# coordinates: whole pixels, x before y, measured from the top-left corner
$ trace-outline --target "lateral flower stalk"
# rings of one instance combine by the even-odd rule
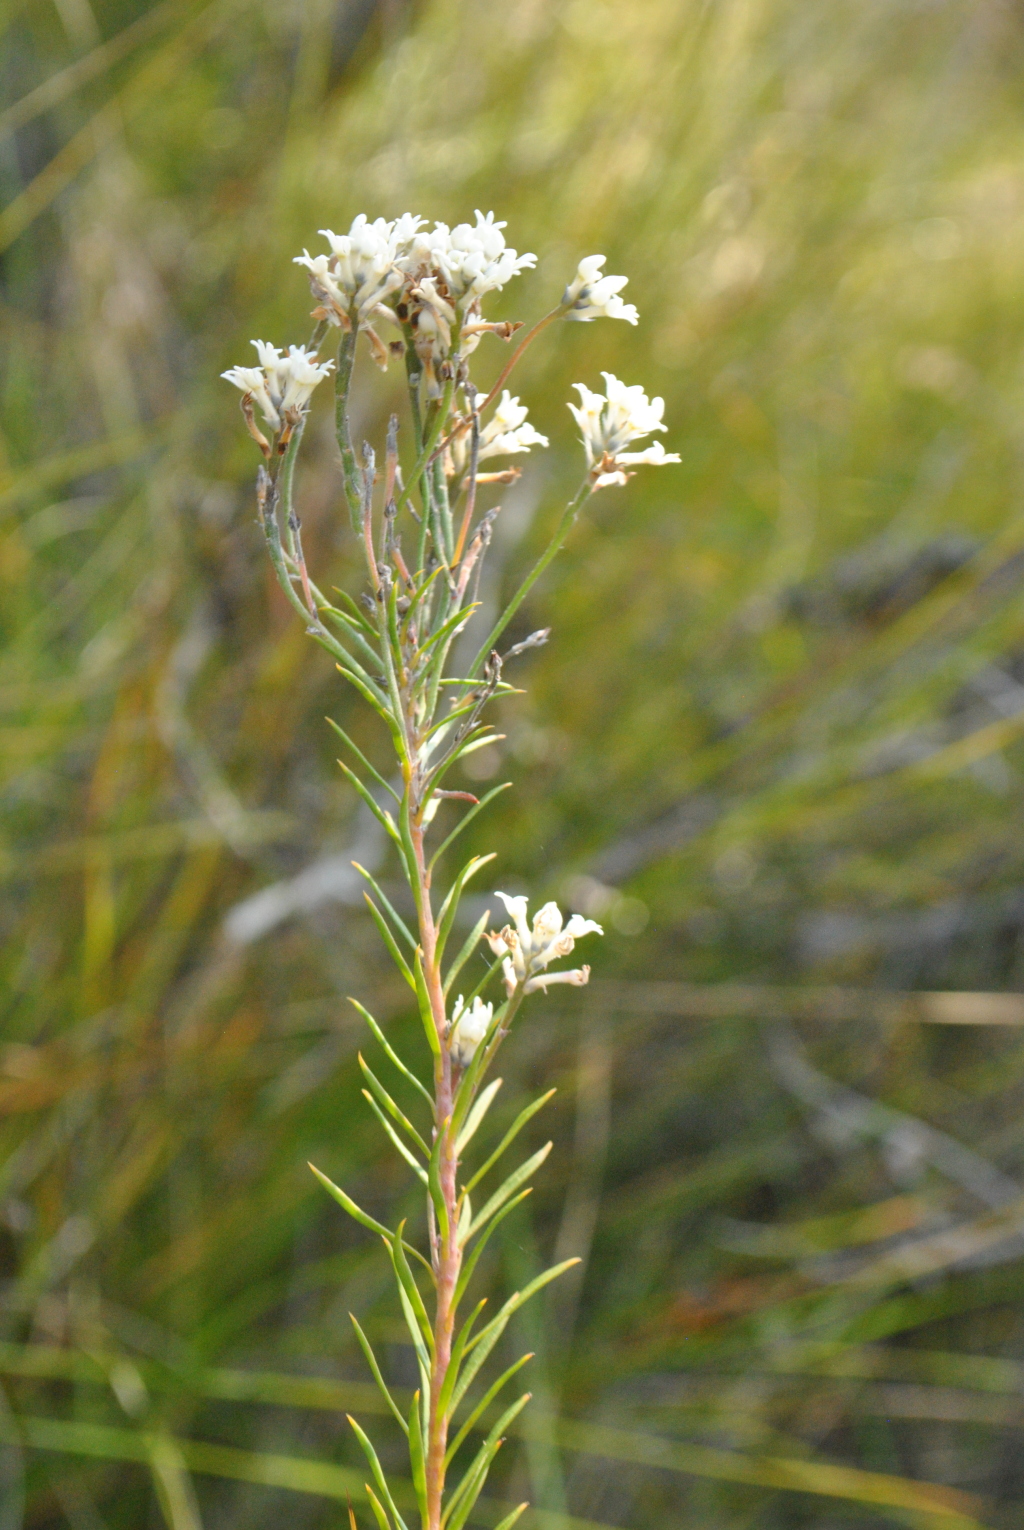
[[[475,594],[499,505],[487,501],[496,481],[510,482],[516,468],[480,472],[481,463],[521,458],[549,442],[505,383],[522,354],[557,319],[638,318],[620,296],[625,277],[602,275],[604,256],[585,256],[559,304],[526,330],[483,401],[470,373],[477,353],[509,340],[523,325],[485,316],[486,301],[537,261],[505,244],[504,223],[478,210],[474,221],[448,226],[409,213],[391,221],[359,214],[345,234],[322,230],[328,251],[294,257],[309,277],[317,326],[309,347],[255,342],[259,366],[235,366],[222,375],[240,391],[247,426],[264,459],[257,476],[257,501],[268,555],[284,594],[306,627],[385,726],[394,754],[393,770],[377,770],[341,729],[342,772],[391,839],[416,915],[407,923],[368,871],[368,909],[416,1005],[423,1030],[418,1055],[400,1056],[366,1007],[353,1000],[411,1102],[394,1098],[384,1079],[361,1058],[369,1108],[425,1192],[425,1218],[416,1230],[380,1224],[316,1169],[325,1188],[359,1224],[385,1241],[420,1374],[408,1419],[396,1407],[365,1333],[356,1330],[370,1369],[406,1439],[423,1530],[459,1530],[471,1514],[507,1425],[530,1396],[512,1401],[488,1435],[477,1421],[529,1356],[488,1384],[477,1376],[515,1309],[576,1261],[563,1261],[511,1296],[481,1330],[461,1312],[483,1244],[502,1218],[514,1212],[551,1145],[529,1154],[474,1206],[471,1199],[548,1097],[547,1093],[521,1109],[496,1146],[486,1141],[499,1080],[487,1081],[494,1060],[531,996],[554,984],[585,985],[590,968],[560,966],[582,938],[603,933],[594,921],[546,902],[530,921],[526,897],[497,892],[508,922],[491,930],[489,909],[466,936],[459,928],[461,897],[493,856],[473,856],[460,867],[449,858],[460,832],[504,787],[478,798],[451,778],[471,751],[503,740],[488,722],[490,702],[512,692],[502,666],[548,638],[544,627],[501,655],[498,640],[560,548],[589,495],[607,483],[625,481],[627,467],[676,461],[659,444],[632,452],[633,443],[663,429],[661,402],[607,375],[604,397],[579,384],[580,404],[571,406],[584,439],[585,471],[575,495],[556,517],[547,545],[497,617],[468,667],[454,668],[458,637],[479,614]],[[330,603],[307,569],[294,490],[296,460],[314,391],[333,372],[343,490],[367,584],[359,600],[340,594]],[[357,458],[349,421],[349,400],[359,352],[379,364],[404,351],[410,419],[401,432],[393,416],[379,456],[368,443]],[[372,1441],[351,1421],[372,1473],[376,1530],[407,1530]],[[337,360],[320,361],[316,348],[331,329],[338,333]],[[475,1430],[483,1441],[462,1467],[462,1445]],[[462,1162],[484,1142],[475,1171]],[[385,344],[380,327],[389,326],[398,337]]]

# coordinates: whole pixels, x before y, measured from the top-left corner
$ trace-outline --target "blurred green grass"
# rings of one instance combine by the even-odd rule
[[[601,494],[516,632],[555,620],[554,643],[523,666],[529,694],[506,709],[508,792],[471,848],[499,847],[502,883],[585,902],[609,923],[600,974],[621,984],[536,1013],[511,1054],[506,1092],[550,1078],[561,1087],[547,1127],[561,1148],[531,1210],[505,1238],[494,1278],[518,1283],[548,1251],[586,1254],[586,1273],[531,1322],[537,1420],[510,1446],[494,1499],[534,1498],[539,1530],[586,1523],[770,1530],[1018,1524],[1020,1515],[1022,1044],[1015,1028],[925,1026],[867,1010],[838,1021],[806,1004],[790,1031],[769,996],[782,986],[1019,991],[1022,985],[1022,296],[1021,17],[999,3],[801,5],[788,1],[402,3],[66,0],[7,7],[2,30],[0,511],[3,954],[0,1525],[61,1526],[342,1524],[355,1461],[336,1405],[365,1381],[345,1314],[357,1307],[409,1381],[378,1254],[325,1206],[303,1166],[308,1158],[391,1214],[407,1194],[359,1105],[348,992],[407,1023],[342,871],[366,829],[333,765],[328,710],[373,754],[376,736],[270,588],[253,525],[250,451],[219,371],[245,356],[250,336],[304,339],[308,299],[290,256],[359,211],[456,219],[492,206],[540,264],[501,300],[510,318],[535,313],[592,249],[629,274],[641,326],[571,327],[528,357],[518,386],[553,445],[507,496],[496,548],[503,579],[523,564],[579,465],[565,398],[604,367],[663,395],[679,467]],[[307,546],[324,583],[351,579],[327,417],[318,412],[301,478]],[[649,978],[761,986],[764,1010],[678,1016],[650,1001]],[[369,377],[361,430],[380,432],[397,383]]]

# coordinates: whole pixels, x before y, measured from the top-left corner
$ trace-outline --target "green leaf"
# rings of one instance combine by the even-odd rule
[[[520,1292],[513,1293],[496,1316],[467,1346],[467,1352],[473,1350],[483,1343],[489,1335],[489,1331],[499,1323],[503,1326],[511,1316],[540,1290],[567,1270],[581,1262],[578,1257],[573,1257],[545,1271],[536,1277]]]
[[[522,1128],[550,1099],[557,1091],[553,1088],[525,1108],[517,1117],[497,1147],[466,1185],[467,1191],[471,1191],[480,1181],[511,1144]],[[459,1141],[466,1136],[476,1108],[475,1106]]]
[[[392,1530],[391,1524],[383,1507],[370,1485],[364,1483],[364,1489],[366,1493],[378,1525],[378,1530]]]
[[[465,1125],[459,1135],[456,1144],[456,1151],[460,1156],[480,1126],[496,1094],[502,1085],[502,1079],[497,1078],[486,1087],[474,1104],[470,1112]],[[466,1189],[472,1189],[471,1184]]]
[[[339,595],[348,608],[350,614],[337,612],[348,620],[352,620],[366,633],[373,637],[377,636],[376,629],[369,620],[357,601],[347,592],[339,587],[332,587],[335,594]],[[333,611],[337,608],[327,607],[328,609]]]
[[[414,950],[417,943],[415,938],[404,921],[395,909],[375,879],[369,871],[354,860],[352,864],[359,874],[367,880],[391,919],[409,945]]]
[[[532,1193],[532,1188],[528,1187],[507,1203],[491,1221],[469,1258],[464,1264],[457,1283],[453,1302],[456,1307],[461,1300],[483,1251],[496,1228],[513,1209]]]
[[[349,1001],[365,1019],[376,1038],[395,1067],[407,1080],[413,1084],[432,1108],[435,1101],[429,1091],[417,1076],[409,1069],[387,1041],[380,1027],[374,1018],[360,1002],[350,997]]]
[[[426,1186],[428,1182],[427,1173],[395,1131],[369,1091],[365,1089],[361,1091],[395,1148]]]
[[[404,1431],[407,1431],[408,1427],[401,1411],[393,1399],[380,1371],[379,1367],[369,1342],[354,1315],[350,1313],[350,1319],[354,1327],[358,1341],[366,1358],[376,1383],[391,1411]]]
[[[385,829],[388,834],[398,847],[404,859],[404,848],[398,828],[391,814],[380,807],[364,784],[345,762],[339,759],[337,762],[340,768],[369,809]]]
[[[423,660],[433,648],[444,640],[460,623],[466,624],[480,607],[481,602],[477,601],[459,609],[418,649],[417,660]]]
[[[490,919],[490,910],[486,910],[474,927],[464,944],[458,956],[452,965],[444,982],[443,991],[446,999],[450,991],[456,977],[476,948]]]
[[[389,1240],[395,1236],[391,1231],[364,1212],[358,1206],[346,1193],[313,1165],[309,1162],[308,1166],[331,1196],[346,1210],[351,1217],[362,1225]]]
[[[310,1163],[308,1166],[333,1198],[359,1223],[389,1241],[396,1236],[393,1232],[361,1210],[351,1198]],[[431,1266],[418,1251],[403,1241],[403,1247],[407,1253],[411,1253],[421,1263],[432,1276]]]
[[[506,1410],[487,1437],[476,1458],[463,1478],[442,1518],[442,1526],[447,1526],[449,1530],[461,1530],[486,1480],[490,1465],[503,1441],[503,1432],[529,1402],[532,1394],[526,1393]]]
[[[383,916],[377,908],[369,894],[364,892],[364,898],[386,947],[404,979],[414,992],[416,988],[415,977],[398,947],[390,930]]]
[[[394,1502],[372,1443],[365,1433],[351,1415],[347,1414],[347,1419],[362,1447],[371,1467],[374,1478],[383,1500],[400,1530],[408,1529]]]
[[[441,1045],[434,1019],[426,984],[421,948],[417,947],[414,956],[414,972],[416,983],[416,990],[421,1018],[430,1048],[435,1056],[440,1056]]]
[[[425,1454],[419,1405],[421,1392],[416,1391],[412,1398],[408,1423],[406,1431],[408,1437],[411,1475],[423,1524],[427,1523],[427,1499],[425,1465]]]
[[[463,867],[448,893],[439,911],[436,953],[438,962],[441,960],[447,939],[456,916],[459,903],[465,885],[479,870],[497,857],[493,852],[481,857],[474,857]]]
[[[449,1236],[449,1213],[440,1181],[439,1166],[440,1152],[447,1135],[444,1125],[439,1131],[429,1158],[427,1178],[429,1190],[437,1218],[442,1242],[446,1242]]]
[[[405,1255],[402,1237],[405,1221],[399,1224],[398,1235],[393,1245],[392,1256],[398,1278],[406,1293],[421,1329],[423,1339],[432,1355],[434,1342],[432,1329],[426,1309]]]
[[[463,1325],[452,1348],[448,1369],[438,1400],[438,1412],[443,1416],[448,1414],[450,1398],[457,1382],[463,1354],[475,1323],[487,1302],[487,1298],[483,1298]]]
[[[373,779],[393,797],[397,804],[400,800],[399,795],[379,771],[374,767],[340,726],[331,717],[325,719],[360,762]]]
[[[419,887],[416,852],[411,835],[409,794],[407,789],[400,804],[398,818],[398,829],[403,849],[403,861],[406,868],[407,878],[415,896]]]
[[[464,1422],[455,1438],[449,1446],[445,1458],[445,1467],[448,1465],[474,1425],[508,1381],[529,1361],[534,1357],[533,1353],[527,1353],[509,1367],[490,1387]]]
[[[357,1054],[359,1064],[379,1102],[404,1128],[423,1153],[425,1158],[429,1158],[431,1150],[423,1138],[387,1092],[366,1063],[361,1053]]]
[[[489,792],[467,811],[439,847],[433,854],[429,863],[430,870],[435,864],[477,814],[481,812],[496,796],[511,787],[511,781],[494,786]]]
[[[544,1161],[549,1154],[553,1145],[550,1141],[510,1174],[475,1218],[470,1228],[469,1237],[473,1236],[519,1187]]]
[[[494,1530],[511,1530],[521,1516],[529,1506],[529,1502],[524,1502],[517,1506],[511,1513],[501,1520]]]

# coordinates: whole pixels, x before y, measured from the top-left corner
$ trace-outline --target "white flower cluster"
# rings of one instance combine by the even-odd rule
[[[597,394],[582,384],[574,385],[580,395],[580,405],[568,404],[580,428],[588,462],[596,488],[625,483],[629,475],[623,469],[642,464],[661,465],[680,462],[679,454],[667,454],[659,441],[639,453],[624,451],[629,444],[654,432],[667,430],[662,421],[664,401],[660,396],[650,400],[640,385],[628,386],[606,371],[606,395]]]
[[[528,408],[505,389],[490,420],[480,429],[479,440],[478,463],[490,458],[527,453],[534,446],[548,447],[548,438],[536,430],[532,423],[528,421]],[[449,475],[461,473],[468,463],[470,452],[470,437],[468,429],[463,429],[454,438],[449,448],[447,468]]]
[[[590,969],[585,965],[578,969],[549,973],[545,970],[551,961],[571,954],[577,939],[590,932],[604,934],[600,925],[575,913],[563,927],[563,917],[556,903],[548,902],[536,914],[531,927],[528,923],[528,899],[524,896],[511,897],[499,891],[495,895],[502,900],[515,927],[506,926],[499,933],[489,932],[486,937],[493,953],[501,957],[507,995],[511,996],[520,984],[525,994],[560,982],[582,987],[588,982]]]
[[[589,322],[596,318],[605,317],[624,320],[636,326],[639,312],[634,305],[624,303],[619,294],[628,282],[628,277],[600,274],[606,259],[605,255],[595,254],[580,261],[575,279],[565,290],[562,303],[569,310],[564,316],[569,320]]]
[[[320,230],[331,246],[331,254],[310,255],[307,250],[294,260],[309,269],[314,295],[332,322],[345,327],[354,307],[358,323],[364,324],[374,309],[408,280],[413,291],[450,327],[456,320],[456,307],[465,311],[490,291],[502,288],[515,274],[536,264],[536,256],[507,247],[502,231],[507,225],[477,211],[475,225],[464,223],[453,228],[438,222],[430,232],[422,227],[424,219],[408,213],[391,222],[380,217],[371,224],[363,213],[357,216],[346,236]]]
[[[466,1009],[463,995],[459,995],[453,1008],[450,1025],[449,1044],[453,1056],[461,1067],[466,1068],[472,1060],[478,1047],[486,1035],[493,1018],[493,1003],[483,1003],[479,997],[474,998],[472,1005]]]
[[[493,212],[484,215],[477,209],[475,225],[464,223],[451,228],[438,222],[430,233],[424,232],[410,239],[399,259],[400,268],[410,276],[429,276],[432,271],[442,278],[451,300],[460,307],[504,286],[513,276],[536,265],[536,255],[531,253],[518,254],[517,250],[506,246],[503,233],[506,223],[495,221]]]
[[[333,370],[334,362],[330,360],[320,363],[314,353],[301,346],[291,346],[285,354],[267,341],[253,340],[260,362],[258,367],[236,366],[220,375],[256,400],[267,422],[275,432],[281,429],[285,414],[293,412],[296,417],[304,411],[313,390]]]
[[[363,213],[355,218],[347,235],[338,235],[328,228],[319,231],[331,246],[331,254],[312,256],[306,251],[294,261],[308,268],[314,295],[333,324],[347,328],[349,310],[355,307],[358,323],[364,322],[373,309],[402,284],[404,277],[399,261],[423,220],[407,213],[392,222],[379,217],[371,224]]]

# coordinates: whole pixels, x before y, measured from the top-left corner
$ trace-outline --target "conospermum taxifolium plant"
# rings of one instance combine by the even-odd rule
[[[551,968],[599,925],[548,902],[530,923],[526,898],[497,892],[507,922],[491,931],[488,910],[462,940],[454,940],[463,890],[494,856],[472,857],[440,890],[434,874],[467,824],[503,787],[478,798],[447,786],[453,765],[496,737],[485,716],[490,700],[513,689],[503,676],[510,658],[547,640],[545,630],[501,653],[500,638],[532,587],[558,551],[584,502],[603,486],[625,483],[635,465],[679,462],[658,443],[636,451],[633,444],[662,430],[663,401],[606,373],[604,394],[578,384],[579,404],[569,404],[581,432],[586,466],[577,491],[558,516],[547,546],[461,673],[449,672],[454,643],[480,609],[475,597],[499,505],[484,506],[486,496],[518,475],[506,459],[548,444],[504,385],[528,345],[557,320],[638,319],[620,295],[627,278],[602,274],[604,256],[585,257],[555,307],[519,337],[520,323],[485,318],[485,300],[537,259],[506,246],[502,224],[477,212],[475,225],[425,227],[418,216],[370,222],[361,214],[345,236],[323,230],[331,252],[295,257],[309,272],[316,324],[309,346],[255,342],[259,363],[222,374],[242,391],[242,415],[263,457],[255,490],[266,547],[282,589],[313,638],[334,656],[339,671],[381,718],[395,752],[397,768],[388,780],[338,728],[349,757],[339,763],[346,777],[389,835],[416,914],[406,920],[366,870],[368,909],[418,1008],[427,1045],[419,1058],[402,1058],[364,1005],[354,1002],[385,1057],[421,1100],[418,1119],[411,1119],[361,1056],[366,1100],[394,1147],[425,1187],[425,1233],[381,1225],[314,1167],[323,1186],[357,1222],[384,1240],[421,1380],[407,1417],[395,1403],[361,1326],[352,1320],[372,1374],[408,1443],[411,1472],[423,1530],[460,1530],[471,1512],[508,1426],[530,1398],[523,1393],[489,1426],[492,1405],[530,1357],[524,1355],[489,1384],[479,1376],[514,1312],[576,1260],[547,1269],[481,1324],[482,1301],[463,1314],[477,1261],[494,1228],[522,1201],[550,1143],[490,1188],[495,1168],[549,1093],[526,1105],[497,1145],[472,1167],[465,1160],[501,1084],[487,1075],[526,998],[552,984],[584,985],[590,968]],[[362,597],[328,599],[309,576],[292,485],[311,394],[332,376],[344,498],[368,578]],[[392,415],[382,453],[350,439],[349,402],[361,339],[374,363],[404,357],[409,418],[400,452],[399,418]],[[369,1462],[368,1500],[380,1530],[407,1530],[375,1450],[359,1423],[349,1420]],[[512,341],[518,340],[492,387],[476,389],[469,366],[480,345]],[[467,963],[484,947],[483,977],[465,994]],[[437,811],[448,800],[462,816],[438,828]],[[337,341],[336,357],[320,360],[319,350]],[[525,1503],[497,1527],[509,1530]]]

